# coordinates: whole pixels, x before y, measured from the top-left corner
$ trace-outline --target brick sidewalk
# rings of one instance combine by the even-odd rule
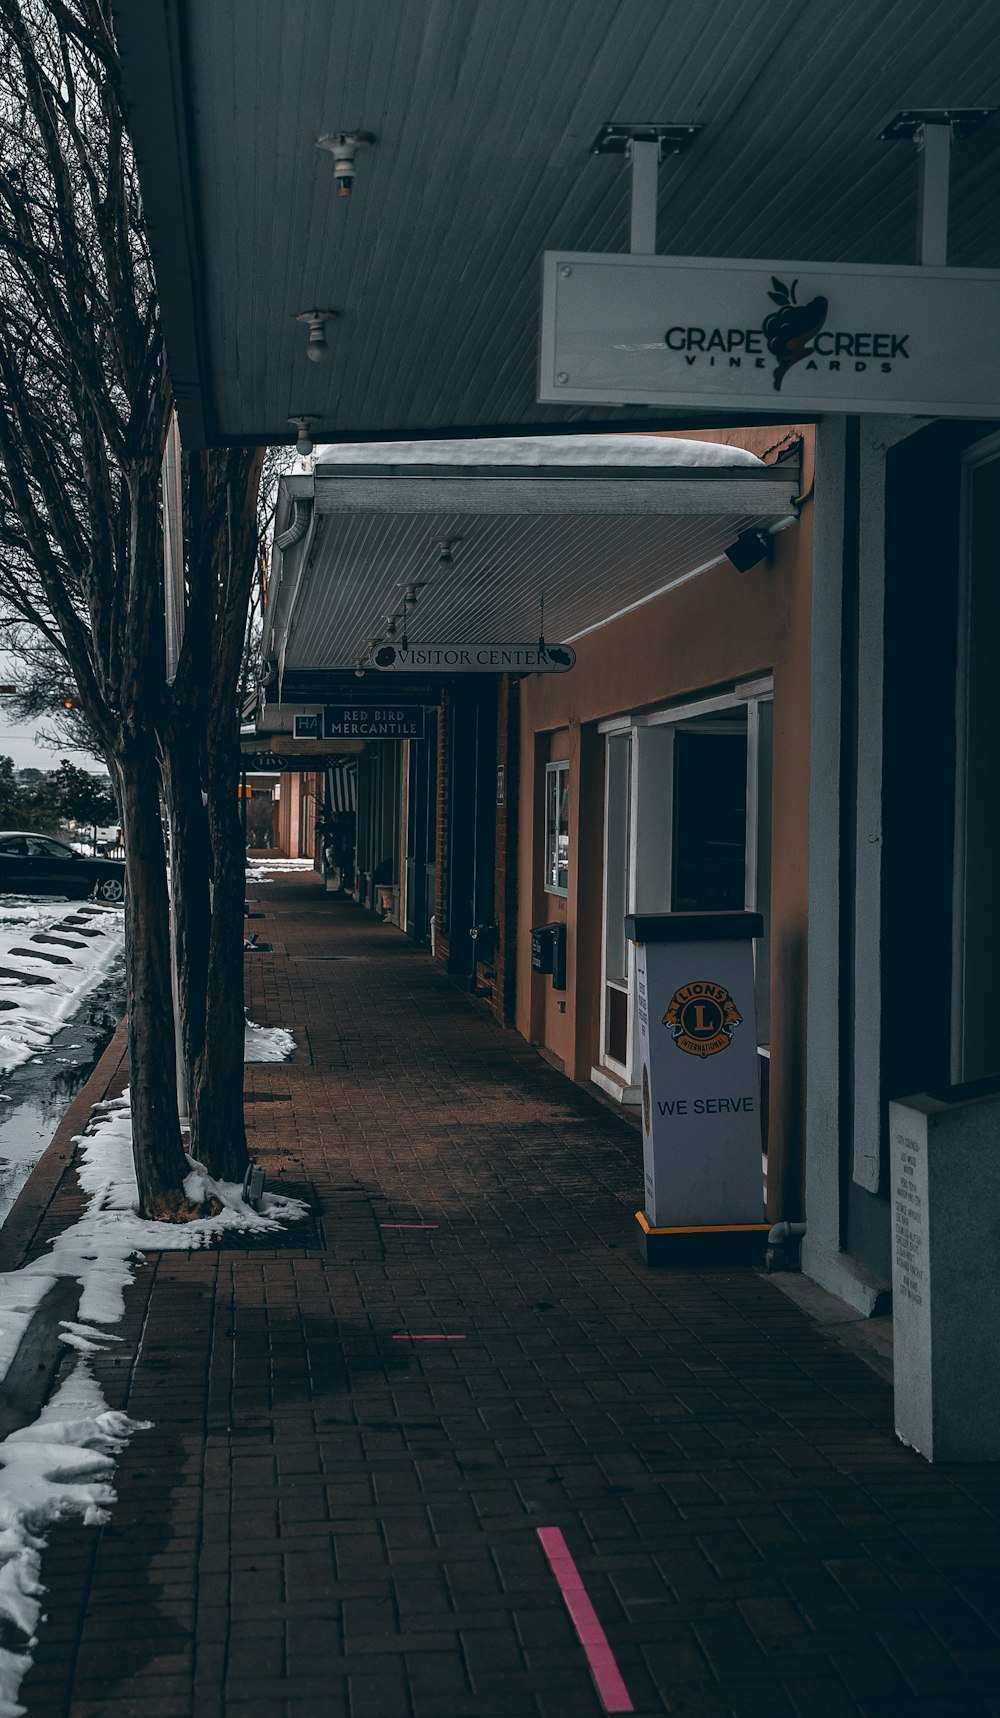
[[[535,1530],[563,1529],[638,1713],[778,1715],[1000,1714],[1000,1471],[929,1467],[893,1439],[890,1388],[750,1269],[647,1272],[631,1239],[642,1174],[636,1132],[495,1025],[400,933],[326,897],[310,877],[259,886],[268,950],[247,956],[252,1018],[293,1028],[300,1048],[292,1064],[247,1069],[253,1147],[274,1182],[311,1182],[323,1213],[321,1247],[152,1256],[130,1295],[122,1346],[97,1364],[109,1402],[155,1422],[122,1456],[113,1522],[102,1530],[59,1527],[42,1562],[49,1612],[23,1695],[31,1718],[340,1718],[588,1718],[603,1711]],[[395,1338],[435,1332],[463,1340],[417,1344]]]

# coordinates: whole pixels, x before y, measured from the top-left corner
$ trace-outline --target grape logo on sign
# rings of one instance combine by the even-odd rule
[[[727,988],[710,981],[693,981],[679,988],[673,995],[662,1022],[671,1030],[673,1041],[678,1049],[700,1057],[717,1054],[729,1046],[734,1032],[743,1020]]]
[[[772,289],[767,296],[779,307],[765,318],[762,328],[769,352],[777,359],[773,380],[775,390],[780,391],[785,374],[796,363],[812,354],[814,348],[809,344],[823,328],[828,312],[827,297],[817,296],[802,306],[796,300],[797,279],[789,286],[772,275]]]

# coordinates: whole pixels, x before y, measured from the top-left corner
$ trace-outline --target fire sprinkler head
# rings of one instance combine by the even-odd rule
[[[338,312],[327,309],[315,309],[297,314],[296,320],[307,324],[309,332],[306,354],[309,359],[315,362],[324,361],[330,350],[326,335],[327,323],[337,317]]]
[[[355,157],[360,146],[375,144],[376,140],[373,134],[363,131],[350,133],[339,132],[325,135],[317,139],[316,146],[326,149],[333,156],[335,177],[338,193],[342,198],[351,195],[355,174]]]

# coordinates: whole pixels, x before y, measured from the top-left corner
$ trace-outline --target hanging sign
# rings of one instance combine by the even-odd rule
[[[576,652],[568,644],[486,643],[430,643],[409,645],[405,650],[399,645],[383,644],[372,649],[369,660],[372,666],[384,672],[424,672],[431,670],[449,673],[557,673],[569,671],[576,663]]]
[[[1000,395],[1000,344],[992,336],[1000,320],[1000,271],[941,268],[551,252],[545,254],[538,401],[633,404],[788,413],[879,413],[996,418]]]
[[[425,736],[424,708],[417,706],[403,708],[397,707],[358,705],[331,705],[324,708],[324,735],[325,739],[346,738],[371,740],[384,739],[419,739]]]
[[[645,1184],[644,1231],[677,1232],[757,1229],[764,1226],[758,1056],[755,1013],[752,938],[762,933],[762,918],[750,912],[629,915],[625,934],[636,943],[636,982],[642,1068],[641,1081]]]
[[[257,751],[242,751],[240,761],[241,771],[256,773],[301,772],[322,774],[327,770],[343,763],[343,754],[297,753],[282,751],[261,750]]]

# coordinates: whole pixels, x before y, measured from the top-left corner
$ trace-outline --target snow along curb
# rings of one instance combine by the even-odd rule
[[[0,1348],[0,1370],[5,1371],[38,1304],[57,1279],[69,1277],[82,1286],[77,1319],[61,1321],[60,1340],[80,1354],[70,1375],[32,1423],[17,1430],[0,1443],[0,1620],[25,1639],[23,1651],[0,1650],[0,1718],[19,1718],[18,1688],[30,1664],[44,1591],[40,1576],[46,1529],[59,1518],[76,1513],[90,1524],[104,1522],[116,1495],[110,1482],[115,1459],[134,1431],[149,1425],[109,1409],[86,1358],[118,1339],[113,1329],[124,1313],[124,1294],[149,1251],[189,1251],[209,1247],[224,1230],[274,1231],[306,1214],[301,1201],[265,1192],[259,1213],[244,1204],[239,1184],[216,1181],[193,1159],[183,1186],[192,1200],[218,1199],[222,1208],[216,1215],[177,1225],[150,1222],[136,1214],[137,1193],[131,1146],[131,1121],[127,1093],[95,1106],[87,1130],[75,1139],[79,1185],[90,1198],[83,1216],[53,1238],[48,1252],[0,1279],[0,1325],[6,1337]]]
[[[124,955],[124,923],[122,910],[89,902],[37,901],[7,895],[0,903],[0,1071],[7,1072],[31,1060],[40,1060],[54,1036]]]

